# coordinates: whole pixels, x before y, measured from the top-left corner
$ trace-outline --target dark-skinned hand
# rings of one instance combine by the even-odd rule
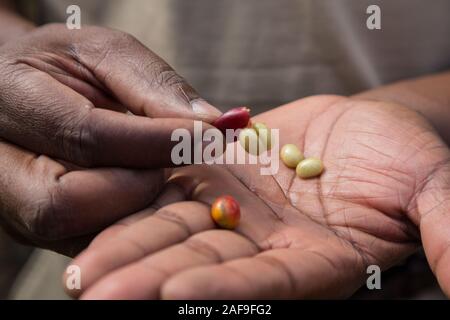
[[[423,244],[430,265],[445,293],[450,294],[450,151],[426,120],[403,105],[331,96],[319,96],[300,100],[258,116],[255,120],[266,122],[270,128],[280,128],[280,144],[295,143],[306,155],[322,158],[327,168],[320,178],[302,180],[295,176],[295,171],[280,164],[280,171],[272,176],[261,176],[258,165],[243,165],[215,166],[201,165],[175,169],[162,192],[148,207],[106,229],[93,242],[73,263],[81,268],[82,289],[69,294],[87,299],[237,299],[282,298],[335,298],[350,296],[367,278],[366,267],[374,264],[385,270],[412,254]],[[241,203],[242,221],[235,231],[219,230],[210,218],[210,204],[222,194],[231,194]]]
[[[65,25],[54,24],[41,27],[0,47],[0,217],[2,226],[21,241],[66,253],[72,254],[88,243],[93,234],[117,220],[147,206],[159,192],[165,181],[162,168],[171,166],[170,151],[175,143],[170,140],[173,129],[185,128],[192,132],[194,119],[211,123],[220,113],[203,100],[168,64],[128,34],[108,29],[83,26],[82,30],[68,30]],[[204,130],[212,127],[204,123]]]

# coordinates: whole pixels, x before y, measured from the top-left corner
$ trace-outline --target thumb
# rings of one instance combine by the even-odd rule
[[[417,198],[417,208],[419,215],[421,236],[426,255],[431,268],[435,274],[441,287],[446,295],[450,298],[450,201],[450,163],[448,163],[436,170],[434,174],[430,176],[422,191]]]
[[[104,38],[105,31],[111,33],[108,41],[103,41],[103,45],[91,47],[92,41],[84,41],[80,40],[77,44],[76,57],[102,84],[107,89],[130,111],[135,114],[155,118],[185,118],[205,121],[210,123],[220,116],[221,112],[200,97],[196,91],[161,58],[130,35],[117,31],[94,27],[90,27],[92,37]]]

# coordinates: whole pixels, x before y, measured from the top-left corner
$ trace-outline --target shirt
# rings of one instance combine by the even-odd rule
[[[168,62],[197,89],[202,96],[223,109],[238,105],[250,105],[254,111],[262,111],[305,96],[317,94],[337,94],[348,95],[398,80],[441,71],[450,68],[450,1],[444,0],[383,0],[213,0],[38,0],[38,11],[41,22],[65,22],[68,16],[65,9],[72,4],[80,5],[83,24],[93,24],[112,27],[132,34]],[[381,30],[368,30],[366,23],[370,15],[365,12],[372,3],[378,5],[381,11]]]
[[[66,8],[74,3],[81,7],[82,23],[112,27],[132,34],[167,61],[197,89],[202,96],[223,109],[242,104],[252,106],[252,111],[263,111],[308,95],[333,93],[347,95],[399,80],[450,69],[450,1],[446,0],[257,0],[38,0],[33,2],[34,18],[37,22],[66,22]],[[37,250],[24,269],[11,295],[12,298],[64,298],[59,278],[69,260],[50,252]],[[368,30],[366,23],[369,15],[365,12],[372,3],[381,8],[381,30]],[[31,2],[24,0],[22,4],[29,7]]]

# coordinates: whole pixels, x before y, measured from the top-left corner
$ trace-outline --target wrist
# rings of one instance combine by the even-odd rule
[[[353,98],[366,99],[397,103],[409,108],[417,112],[427,119],[448,145],[450,145],[450,92],[448,89],[450,85],[450,72],[440,74],[396,83],[357,94]]]

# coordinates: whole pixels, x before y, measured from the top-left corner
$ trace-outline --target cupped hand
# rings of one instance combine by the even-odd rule
[[[261,115],[257,119],[272,128],[280,128],[280,144],[295,143],[309,156],[322,158],[327,168],[320,178],[305,180],[297,178],[294,171],[280,164],[280,171],[272,176],[261,176],[258,165],[194,166],[174,170],[163,191],[148,208],[122,220],[101,233],[73,263],[81,268],[81,290],[69,291],[71,295],[88,299],[232,299],[289,298],[335,298],[350,296],[367,278],[366,267],[374,264],[385,270],[412,254],[422,243],[432,268],[445,292],[450,295],[450,277],[447,271],[450,266],[450,153],[447,147],[422,117],[400,105],[330,96],[319,96],[300,100]],[[217,229],[210,217],[210,205],[215,197],[228,193],[240,201],[242,217],[239,227],[233,231]]]
[[[220,113],[205,101],[164,61],[128,34],[104,28],[83,26],[82,30],[68,30],[65,25],[54,24],[41,27],[0,47],[0,209],[2,225],[18,238],[26,242],[68,253],[75,250],[67,246],[75,239],[89,241],[92,234],[122,217],[146,207],[165,182],[161,168],[172,166],[171,149],[177,143],[170,140],[173,129],[184,128],[193,133],[194,120],[203,120],[205,130],[211,127],[206,123],[216,119]]]

